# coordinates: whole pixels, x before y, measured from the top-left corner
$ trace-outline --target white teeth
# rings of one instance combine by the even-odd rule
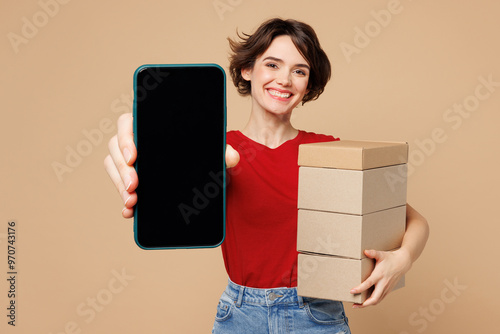
[[[268,90],[268,92],[272,95],[277,97],[286,98],[290,97],[291,93],[281,93],[275,90]]]

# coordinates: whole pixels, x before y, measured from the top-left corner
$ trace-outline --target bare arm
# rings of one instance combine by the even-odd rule
[[[429,233],[429,226],[425,218],[412,207],[408,203],[406,206],[406,232],[403,239],[401,249],[407,252],[410,259],[411,263],[415,262],[422,252],[425,246],[428,239]]]

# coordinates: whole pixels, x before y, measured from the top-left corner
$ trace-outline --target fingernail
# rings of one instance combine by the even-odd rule
[[[122,193],[122,197],[124,201],[124,206],[125,206],[124,210],[127,206],[127,202],[130,200],[131,196],[127,191],[123,191]]]
[[[123,155],[126,162],[128,164],[131,158],[131,154],[128,148],[125,148],[123,151]]]
[[[131,177],[127,175],[126,177],[125,175],[124,182],[126,186],[125,190],[128,191],[132,183]]]

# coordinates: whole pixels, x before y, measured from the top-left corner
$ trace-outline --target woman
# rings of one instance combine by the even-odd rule
[[[298,146],[304,143],[339,140],[333,137],[297,130],[290,123],[292,111],[298,105],[318,98],[330,77],[330,64],[312,28],[306,24],[292,20],[273,19],[263,23],[254,34],[242,36],[240,42],[231,40],[230,74],[240,94],[251,96],[252,103],[249,121],[241,131],[231,131],[227,133],[226,161],[228,169],[226,238],[222,247],[229,283],[219,302],[213,333],[350,333],[342,302],[299,297],[296,290],[297,274],[296,229],[297,224]],[[352,289],[350,293],[359,293],[374,286],[372,296],[362,304],[354,304],[355,308],[378,304],[392,289],[401,276],[407,272],[423,250],[428,236],[428,223],[419,213],[407,204],[407,227],[401,249],[388,252],[365,250],[366,256],[376,260],[375,270],[363,283]],[[138,185],[137,175],[132,166],[137,154],[133,141],[131,114],[120,116],[117,133],[109,142],[110,155],[105,159],[106,170],[122,195],[125,204],[121,215],[132,218],[137,196],[134,191]]]

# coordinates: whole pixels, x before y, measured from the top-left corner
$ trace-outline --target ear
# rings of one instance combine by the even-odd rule
[[[242,69],[241,70],[241,75],[244,80],[249,81],[250,81],[251,77],[252,69],[250,68],[244,68]]]

